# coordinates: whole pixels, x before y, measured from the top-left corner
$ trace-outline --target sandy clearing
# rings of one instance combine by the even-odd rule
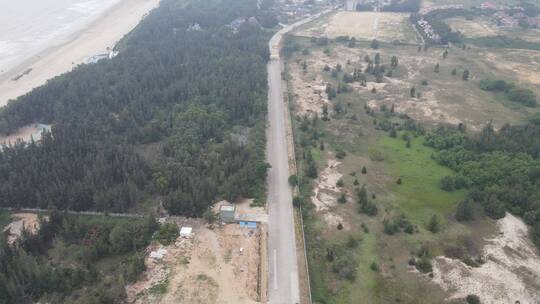
[[[88,57],[102,53],[106,53],[108,49],[112,49],[119,40],[127,33],[132,30],[149,11],[159,5],[159,0],[124,0],[114,6],[84,30],[73,35],[69,42],[46,50],[37,56],[8,71],[0,76],[0,106],[4,106],[8,101],[24,94],[46,83],[47,80],[69,71],[76,66],[85,62]],[[11,80],[29,69],[32,69],[30,73],[15,81]]]
[[[366,39],[377,39],[385,41],[395,41],[393,40],[407,41],[411,36],[406,34],[407,29],[402,28],[408,19],[408,14],[379,12],[366,12],[342,11],[331,16],[327,24],[320,25],[300,30],[295,35],[304,36],[325,36],[331,38],[335,38],[341,36],[347,36]]]
[[[483,54],[486,59],[500,69],[512,74],[515,74],[520,80],[525,81],[538,86],[540,85],[540,65],[536,64],[536,62],[528,62],[532,58],[534,61],[534,58],[540,57],[540,51],[524,50],[507,50],[504,52],[484,52]],[[515,61],[516,59],[524,60],[522,62]]]
[[[455,31],[461,31],[465,36],[473,38],[477,37],[494,36],[501,34],[499,29],[496,24],[486,17],[476,18],[473,20],[467,20],[461,17],[454,17],[446,20],[447,24]]]
[[[3,231],[8,233],[8,243],[12,243],[16,241],[21,235],[24,229],[28,231],[29,233],[34,234],[38,231],[39,227],[39,219],[37,214],[33,213],[16,213],[11,215],[12,222],[5,227]]]
[[[319,177],[316,179],[311,200],[315,207],[315,210],[320,213],[327,224],[331,227],[336,227],[340,222],[346,230],[350,227],[345,222],[343,216],[335,212],[334,208],[337,204],[337,198],[341,192],[340,188],[335,185],[342,178],[342,174],[338,172],[338,167],[341,163],[331,156],[328,160],[327,166],[323,171],[319,173]]]
[[[178,238],[174,244],[164,247],[153,244],[147,251],[154,251],[161,247],[168,252],[162,260],[146,259],[147,270],[143,275],[142,279],[127,287],[128,302],[141,304],[152,303],[169,304],[176,303],[224,303],[254,304],[260,301],[258,290],[259,275],[266,276],[261,269],[261,244],[266,241],[266,227],[261,225],[256,229],[240,228],[238,224],[231,224],[210,229],[204,225],[201,220],[193,225],[194,237],[190,239]],[[167,286],[166,292],[162,295],[151,291],[161,284]]]
[[[433,281],[439,285],[445,290],[451,293],[450,299],[462,298],[470,294],[477,294],[483,303],[513,303],[517,302],[534,304],[540,297],[540,257],[537,250],[531,242],[528,235],[528,228],[522,220],[510,214],[506,214],[505,218],[498,220],[497,225],[501,234],[493,238],[487,240],[488,244],[484,247],[482,255],[486,263],[477,268],[469,267],[459,260],[452,259],[440,256],[434,259],[434,277]]]
[[[33,139],[35,141],[39,141],[44,130],[50,130],[50,126],[41,124],[33,124],[20,128],[18,131],[7,136],[0,136],[0,146],[14,144],[20,141],[29,142]]]

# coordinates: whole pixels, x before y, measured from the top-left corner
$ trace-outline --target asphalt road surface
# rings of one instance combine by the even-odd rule
[[[282,36],[297,26],[310,21],[320,15],[316,15],[285,27],[273,36],[269,43],[271,59],[267,66],[268,72],[268,113],[269,125],[267,129],[267,160],[271,167],[268,173],[268,195],[267,199],[269,211],[268,223],[269,227],[268,249],[269,267],[269,304],[283,304],[300,303],[300,297],[298,275],[298,269],[291,188],[288,183],[289,171],[287,142],[286,131],[285,114],[284,110],[283,89],[281,76],[283,64],[279,56]]]

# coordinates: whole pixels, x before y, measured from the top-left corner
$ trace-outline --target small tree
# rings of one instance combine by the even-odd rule
[[[456,220],[459,221],[467,221],[472,220],[474,219],[473,208],[473,203],[469,200],[464,200],[458,204],[455,215]]]
[[[443,59],[446,59],[448,55],[448,50],[446,49],[443,53]]]
[[[345,193],[342,193],[340,197],[338,199],[338,203],[339,203],[343,204],[347,202],[346,196]]]
[[[380,63],[380,54],[378,53],[377,52],[374,58],[374,61],[375,65],[379,65]]]
[[[371,46],[372,49],[378,49],[379,45],[378,41],[376,40],[378,39],[373,39],[370,46]]]
[[[395,69],[398,66],[399,62],[398,58],[396,56],[392,56],[391,61],[391,67]]]
[[[348,47],[352,48],[356,47],[356,39],[353,37],[352,37],[349,42],[348,45]]]
[[[402,184],[402,179],[400,178],[398,178],[396,182],[399,186],[400,185]]]
[[[216,215],[212,209],[208,209],[203,213],[203,217],[205,221],[209,224],[213,224],[216,220]]]
[[[465,82],[466,81],[469,79],[469,70],[467,69],[463,72],[462,77],[462,78]]]
[[[451,73],[453,77],[454,76],[457,75],[457,69],[454,68]]]
[[[412,87],[410,90],[410,97],[413,98],[416,96],[416,91],[415,87]]]
[[[363,174],[366,174],[367,172],[367,170],[365,166],[363,166],[361,170],[362,175]]]
[[[433,233],[435,233],[439,232],[440,228],[439,220],[436,214],[434,214],[430,219],[429,223],[428,221],[427,229]]]
[[[468,296],[467,294],[466,300],[467,304],[479,304],[481,303],[479,298],[478,296],[473,294],[469,294]]]
[[[293,187],[298,185],[298,176],[294,174],[289,176],[288,181],[291,186],[293,186]]]
[[[396,138],[397,136],[397,132],[394,127],[392,127],[389,132],[389,136],[392,138]]]
[[[439,73],[440,69],[440,66],[438,62],[435,66],[434,71],[435,73]]]

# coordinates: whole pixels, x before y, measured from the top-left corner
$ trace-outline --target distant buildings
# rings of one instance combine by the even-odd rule
[[[436,33],[435,32],[432,27],[427,21],[422,18],[417,22],[419,26],[425,34],[427,38],[428,38],[434,41],[440,41],[440,36]]]
[[[227,26],[235,33],[237,33],[239,29],[244,23],[248,22],[248,23],[253,25],[260,26],[259,22],[258,21],[255,17],[251,16],[253,17],[241,17],[234,20],[230,23]]]
[[[480,9],[489,13],[491,10],[492,14],[491,15],[499,26],[508,27],[516,27],[520,26],[525,27],[540,27],[540,18],[534,18],[527,16],[524,12],[524,8],[520,6],[506,6],[502,5],[498,6],[491,2],[485,2],[480,5]]]
[[[87,59],[86,63],[89,64],[94,64],[104,59],[111,59],[117,56],[119,52],[115,51],[110,51],[109,53],[105,53],[92,56]]]

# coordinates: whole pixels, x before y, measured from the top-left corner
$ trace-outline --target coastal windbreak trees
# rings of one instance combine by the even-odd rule
[[[0,133],[10,133],[27,124],[38,122],[52,124],[52,134],[45,135],[41,143],[6,147],[0,155],[0,207],[33,207],[84,210],[90,209],[123,212],[147,198],[162,196],[165,207],[173,214],[201,215],[218,196],[233,200],[242,196],[263,197],[266,170],[264,155],[264,126],[267,94],[266,63],[269,57],[267,42],[270,34],[260,25],[256,18],[264,16],[266,26],[272,11],[258,9],[256,1],[247,0],[233,1],[226,0],[192,1],[166,0],[117,45],[119,55],[113,59],[79,67],[14,101],[0,111]]]

